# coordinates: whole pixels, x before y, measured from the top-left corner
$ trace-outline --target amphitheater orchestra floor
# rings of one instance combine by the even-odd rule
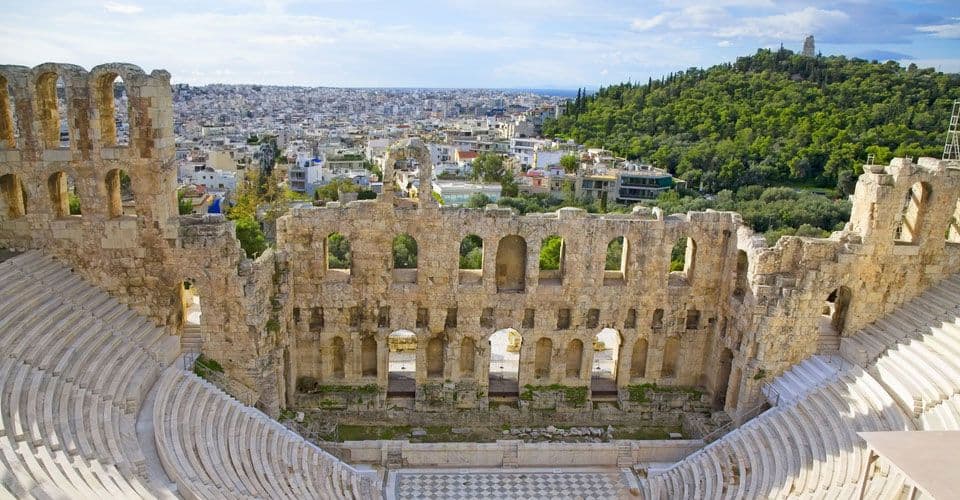
[[[545,499],[594,499],[598,500],[631,498],[629,488],[637,486],[636,480],[628,470],[611,468],[539,468],[502,469],[496,468],[444,469],[402,469],[388,472],[386,500],[411,500],[430,499],[434,500],[513,499],[534,500]]]

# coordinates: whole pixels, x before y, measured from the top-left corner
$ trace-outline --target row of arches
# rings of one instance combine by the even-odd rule
[[[44,71],[35,77],[33,82],[36,107],[35,113],[40,123],[40,142],[45,149],[69,148],[72,140],[68,104],[72,97],[63,77],[55,71]],[[131,114],[130,103],[123,78],[116,72],[97,72],[92,83],[101,142],[105,147],[129,146]],[[16,148],[23,134],[20,130],[27,126],[20,118],[15,105],[18,97],[12,83],[0,74],[0,147],[11,149]]]
[[[636,339],[632,346],[625,346],[620,333],[613,328],[605,328],[594,337],[592,345],[585,345],[581,339],[570,339],[560,346],[551,337],[539,337],[531,349],[526,348],[522,337],[517,330],[508,328],[496,331],[487,338],[489,361],[487,369],[490,396],[516,396],[520,390],[519,377],[520,366],[529,356],[533,357],[532,383],[546,383],[558,376],[568,379],[582,379],[586,371],[590,371],[590,384],[594,392],[615,393],[622,375],[627,380],[648,378],[649,339],[645,338]],[[448,336],[440,335],[432,336],[421,346],[414,331],[397,330],[387,336],[387,363],[388,395],[412,395],[416,389],[417,351],[422,348],[423,372],[428,379],[444,379],[448,362],[456,363],[456,370],[461,378],[475,377],[482,372],[478,362],[481,358],[477,340],[467,336],[459,340],[458,356],[451,355]],[[359,340],[359,365],[353,369],[361,376],[377,378],[381,368],[378,358],[380,347],[378,340],[372,335],[366,335]],[[336,380],[348,378],[347,347],[345,337],[333,336],[329,344],[329,376]],[[658,377],[669,378],[677,376],[681,345],[677,337],[669,337],[664,341]],[[630,366],[624,366],[625,373],[621,374],[620,360],[623,350],[631,349]]]
[[[64,171],[58,171],[51,174],[46,181],[46,186],[52,213],[57,217],[82,216],[82,198],[77,188],[77,179]],[[123,169],[112,169],[103,177],[103,185],[107,195],[107,205],[106,210],[109,217],[125,216],[124,201],[130,202],[128,206],[132,204],[133,194],[129,175]],[[11,173],[0,176],[0,193],[7,218],[15,219],[27,215],[28,194],[18,174]]]
[[[527,244],[525,239],[517,235],[508,235],[501,239],[498,246],[495,265],[498,291],[523,291],[526,279],[527,257]],[[566,250],[563,238],[558,235],[550,235],[542,240],[538,257],[539,279],[540,284],[562,284]],[[334,232],[327,236],[325,244],[325,258],[327,270],[349,272],[352,267],[351,243],[342,233]],[[479,235],[469,234],[460,241],[458,269],[471,277],[483,272],[483,254],[484,241]],[[604,263],[605,279],[624,279],[627,270],[629,242],[622,236],[618,236],[607,244]],[[418,269],[418,244],[411,235],[404,233],[394,237],[391,245],[392,265],[395,270]],[[691,272],[696,256],[696,244],[691,238],[681,238],[673,248],[670,271]]]

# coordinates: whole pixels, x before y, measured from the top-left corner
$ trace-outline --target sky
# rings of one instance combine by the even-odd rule
[[[642,81],[691,67],[708,67],[768,47],[800,51],[804,36],[814,34],[819,53],[888,60],[960,73],[960,1],[831,0],[807,2],[763,0],[717,0],[697,2],[688,0],[450,0],[439,2],[420,0],[168,0],[79,0],[59,3],[46,0],[6,0],[0,25],[0,63],[33,66],[47,61],[76,63],[88,69],[105,62],[130,62],[146,70],[167,69],[177,84],[238,83],[350,87],[407,87],[590,88],[629,80]]]

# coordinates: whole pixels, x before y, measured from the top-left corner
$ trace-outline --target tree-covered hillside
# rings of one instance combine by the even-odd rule
[[[939,73],[932,69],[904,68],[893,62],[882,64],[838,56],[809,58],[782,49],[778,51],[760,50],[754,55],[705,70],[691,69],[645,84],[626,83],[599,89],[597,93],[568,103],[565,115],[544,125],[544,136],[569,138],[591,147],[604,147],[629,158],[652,162],[691,182],[689,186],[711,192],[748,185],[796,184],[839,188],[841,193],[849,192],[868,154],[875,154],[877,163],[884,163],[894,156],[941,156],[952,100],[960,97],[960,75]]]

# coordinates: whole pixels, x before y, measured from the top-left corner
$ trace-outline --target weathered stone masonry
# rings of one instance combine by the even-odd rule
[[[330,386],[377,386],[381,405],[387,384],[388,334],[404,328],[417,334],[417,405],[424,410],[448,407],[485,408],[490,335],[500,328],[514,328],[521,333],[520,384],[588,387],[594,336],[604,327],[616,328],[621,338],[617,382],[623,402],[627,385],[643,383],[700,387],[732,413],[752,404],[765,380],[882,315],[960,267],[960,232],[955,228],[960,181],[959,165],[928,159],[896,159],[888,166],[867,165],[857,185],[851,218],[844,230],[824,239],[786,237],[770,248],[732,213],[709,212],[663,217],[657,211],[595,217],[573,208],[552,214],[520,216],[498,207],[474,210],[439,207],[429,197],[417,204],[388,195],[376,200],[296,210],[278,220],[278,247],[255,260],[246,259],[234,235],[233,224],[219,216],[177,216],[172,101],[167,72],[146,73],[128,64],[106,64],[88,71],[73,65],[46,64],[34,68],[0,65],[0,122],[0,246],[15,249],[38,248],[70,264],[87,278],[176,333],[181,330],[180,284],[189,280],[202,298],[203,353],[221,362],[244,400],[272,411],[296,399],[297,378],[308,377]],[[113,139],[113,77],[122,76],[129,97],[130,143],[118,146]],[[392,269],[391,243],[398,234],[412,235],[419,247],[417,269]],[[537,257],[544,238],[555,233],[564,239],[562,271],[540,272]],[[327,236],[338,231],[352,246],[350,270],[326,269]],[[472,233],[483,239],[483,270],[458,270],[459,242]],[[623,272],[603,271],[607,243],[623,236],[627,255]],[[671,246],[684,236],[690,240],[686,271],[669,273]],[[391,151],[393,159],[414,158],[428,172],[420,142],[407,140]],[[66,178],[72,178],[82,202],[82,216],[71,216],[63,210]],[[118,194],[120,169],[131,177],[135,205],[122,206]],[[69,147],[60,147],[59,115],[67,116]],[[64,107],[57,106],[56,77],[63,78]],[[567,355],[574,340],[583,344],[579,359]],[[568,364],[580,362],[579,376],[569,376]],[[421,190],[429,185],[429,175],[421,176]]]

